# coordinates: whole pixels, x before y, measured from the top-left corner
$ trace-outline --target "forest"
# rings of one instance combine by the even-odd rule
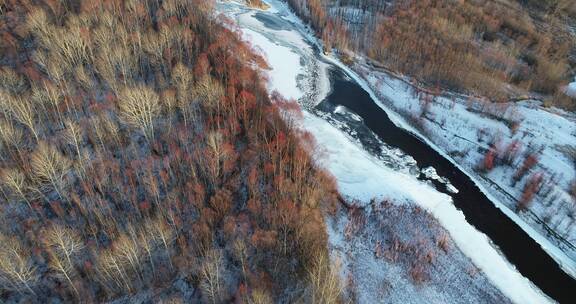
[[[150,294],[155,302],[254,303],[286,302],[336,303],[342,288],[335,267],[329,264],[324,213],[337,211],[339,198],[333,178],[314,165],[314,142],[310,135],[296,130],[283,113],[296,112],[298,108],[276,95],[269,96],[259,71],[267,65],[238,35],[231,24],[213,15],[213,2],[204,0],[3,0],[0,9],[0,303],[101,302]]]
[[[405,1],[360,0],[287,0],[298,16],[310,23],[324,43],[326,51],[337,50],[347,60],[351,60],[350,52],[364,55],[376,65],[404,74],[423,86],[487,97],[496,102],[504,102],[534,96],[548,104],[570,110],[576,109],[576,99],[565,94],[565,86],[572,81],[576,62],[576,39],[573,32],[576,9],[576,2],[568,0],[530,1],[503,0],[499,1],[475,0],[453,1],[441,0]]]

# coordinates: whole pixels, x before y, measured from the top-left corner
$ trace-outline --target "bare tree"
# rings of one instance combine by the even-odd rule
[[[36,295],[33,289],[34,285],[38,280],[39,276],[32,260],[28,252],[17,239],[6,237],[0,234],[0,281],[2,281],[4,286],[9,286],[13,289],[21,293],[28,291],[33,294]]]
[[[154,121],[161,111],[158,94],[152,89],[143,85],[135,87],[128,87],[123,89],[120,94],[119,101],[119,105],[121,116],[125,122],[137,128],[139,127],[149,142],[154,139]]]
[[[73,282],[71,278],[72,278],[75,272],[74,266],[66,261],[62,256],[49,252],[49,264],[48,262],[49,267],[57,273],[57,277],[62,277],[66,280],[76,296],[80,296],[79,295],[78,291]]]
[[[247,280],[247,273],[248,265],[247,267],[248,256],[247,247],[245,241],[241,238],[237,238],[239,239],[234,240],[233,247],[233,252],[235,257],[240,263],[242,271],[242,274],[245,281]]]
[[[18,122],[26,126],[30,130],[37,142],[39,141],[39,137],[38,133],[37,122],[38,118],[37,114],[37,110],[31,102],[27,99],[9,95],[4,95],[5,99],[1,103],[6,103],[6,107],[9,111],[10,115]]]
[[[258,288],[256,288],[251,291],[250,296],[248,303],[253,304],[270,304],[274,303],[274,302],[271,296],[266,290]]]
[[[46,107],[48,105],[52,108],[52,112],[56,114],[56,118],[59,126],[62,127],[63,125],[63,119],[61,111],[60,106],[64,99],[64,97],[61,90],[57,88],[54,84],[45,81],[42,87],[33,86],[32,93],[32,98],[37,104],[41,106],[47,110]]]
[[[176,88],[177,92],[176,96],[177,100],[177,105],[183,117],[185,125],[188,125],[189,121],[195,118],[195,105],[193,102],[194,100],[191,88],[193,83],[193,75],[191,70],[181,63],[179,63],[172,69],[171,78],[172,85]]]
[[[13,124],[13,122],[9,120],[0,119],[0,141],[2,141],[6,149],[14,148],[18,152],[18,156],[21,157],[20,150],[23,143],[23,132]]]
[[[142,248],[139,243],[137,236],[134,231],[131,231],[127,234],[123,233],[115,240],[114,245],[114,250],[117,255],[119,260],[121,264],[125,265],[125,267],[129,269],[141,279],[142,279],[141,272],[142,264],[142,254],[143,256]]]
[[[128,225],[127,231],[120,233],[109,248],[100,251],[97,255],[97,261],[96,265],[98,275],[102,281],[115,289],[120,289],[126,292],[132,291],[134,285],[133,278],[135,276],[142,280],[143,255],[146,253],[146,246],[142,246],[142,234],[139,234],[132,225]],[[145,240],[150,241],[149,237],[145,236]]]
[[[127,44],[131,39],[127,31],[122,25],[114,29],[109,29],[100,35],[111,35],[112,39],[107,39],[109,44],[99,44],[99,51],[96,60],[96,68],[101,75],[108,83],[113,90],[117,93],[119,88],[118,84],[126,85],[133,84],[133,79],[139,64],[138,60],[139,56],[135,51],[140,51]]]
[[[0,182],[14,194],[26,202],[30,209],[32,209],[31,204],[26,195],[26,178],[24,174],[19,170],[15,168],[5,168],[0,171]]]
[[[70,228],[57,225],[54,225],[45,231],[44,238],[47,246],[56,254],[65,258],[67,264],[73,264],[73,256],[77,254],[84,248],[84,244],[81,237],[78,232]]]
[[[106,139],[106,129],[103,121],[102,116],[93,116],[89,118],[89,123],[98,140],[99,143],[102,150],[103,151],[107,151],[107,147],[105,139]]]
[[[169,262],[171,267],[173,267],[171,259],[170,245],[173,241],[174,233],[173,227],[169,225],[163,217],[159,216],[157,218],[149,222],[148,229],[156,239],[160,240],[164,248]]]
[[[102,125],[101,126],[106,133],[106,136],[111,139],[117,144],[121,143],[119,124],[118,126],[117,120],[113,119],[110,114],[104,114],[99,116],[99,121]]]
[[[310,287],[311,298],[311,302],[315,304],[335,304],[339,302],[343,289],[342,285],[341,285],[338,267],[331,267],[329,257],[326,255],[321,253],[316,255],[316,259],[308,275]]]
[[[129,291],[132,290],[132,283],[129,277],[127,272],[126,265],[122,262],[119,254],[113,249],[109,248],[101,251],[97,255],[97,272],[104,283],[111,284],[115,287]]]
[[[168,46],[163,38],[162,40],[160,36],[156,31],[149,31],[144,33],[142,38],[142,47],[146,54],[149,54],[150,58],[154,63],[161,64],[163,60],[163,55],[164,51]]]
[[[224,89],[222,85],[216,80],[209,76],[205,76],[195,85],[194,92],[197,97],[204,105],[208,109],[212,111],[216,111],[216,113],[220,113],[221,107],[221,100],[224,96]]]
[[[64,124],[66,128],[64,135],[67,142],[71,144],[75,149],[78,159],[79,164],[83,174],[85,173],[85,169],[83,163],[83,155],[81,152],[81,145],[83,141],[84,135],[83,129],[81,128],[79,124],[71,120],[67,119]]]
[[[27,28],[30,33],[33,33],[43,41],[50,41],[50,29],[51,25],[49,24],[48,17],[45,11],[38,7],[31,10],[27,17],[26,24]]]
[[[87,69],[82,65],[80,65],[75,68],[74,76],[75,74],[76,79],[82,87],[86,90],[90,90],[94,87],[94,83],[93,83],[91,71]]]
[[[138,235],[138,242],[142,247],[142,248],[146,253],[150,262],[153,274],[155,274],[156,270],[154,262],[154,256],[153,254],[157,241],[155,238],[153,233],[148,228],[152,226],[151,225],[143,228]]]
[[[18,74],[12,69],[8,67],[0,67],[0,86],[6,89],[11,94],[19,94],[23,92],[27,87],[26,83],[23,77]]]
[[[170,133],[172,129],[172,126],[174,122],[174,114],[176,113],[179,106],[178,101],[176,97],[176,90],[172,89],[167,89],[162,92],[161,97],[161,102],[163,111],[168,119],[167,121],[168,133]]]
[[[54,225],[45,231],[44,238],[50,257],[50,261],[49,266],[67,280],[77,297],[80,296],[71,278],[75,275],[75,272],[73,260],[74,256],[80,252],[84,246],[82,239],[78,233],[72,229],[56,225]]]
[[[202,290],[206,297],[210,299],[213,304],[218,303],[221,292],[221,283],[222,261],[222,254],[219,250],[211,249],[205,254],[204,261],[201,268],[201,281],[200,286]]]
[[[211,159],[212,161],[209,167],[210,173],[214,183],[220,179],[221,170],[220,166],[221,162],[226,156],[224,149],[224,141],[223,137],[221,133],[216,131],[208,133],[207,140],[207,145],[209,148],[212,155]]]
[[[40,187],[40,189],[46,189],[47,185],[55,191],[63,199],[62,192],[65,182],[65,178],[68,173],[72,163],[54,147],[44,142],[41,142],[31,156],[31,165],[33,173],[33,178]]]
[[[72,70],[72,68],[88,60],[90,48],[89,43],[81,33],[82,24],[78,16],[72,14],[67,21],[67,26],[64,28],[56,28],[51,31],[50,47],[47,49],[56,50],[63,59],[63,63],[65,63],[68,70]]]

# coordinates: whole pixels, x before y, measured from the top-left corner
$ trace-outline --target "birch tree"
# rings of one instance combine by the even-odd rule
[[[0,171],[0,183],[10,190],[16,196],[25,201],[30,209],[32,209],[32,206],[26,195],[26,178],[24,174],[20,170],[13,168],[5,168]]]
[[[79,293],[74,284],[71,278],[75,275],[75,271],[73,259],[84,247],[83,241],[78,233],[71,229],[56,225],[54,225],[45,231],[44,235],[44,239],[46,243],[50,257],[49,267],[54,270],[61,276],[65,278],[68,282],[76,295],[79,296]]]
[[[5,100],[8,109],[12,118],[28,128],[34,137],[37,143],[39,140],[39,131],[37,125],[38,116],[37,115],[37,111],[33,104],[28,99],[19,97],[12,96],[8,96]]]
[[[221,283],[222,261],[222,256],[221,252],[217,250],[211,249],[206,253],[204,261],[201,268],[201,288],[204,295],[214,304],[219,302],[219,296],[221,292]]]
[[[0,234],[0,280],[4,286],[22,293],[29,292],[36,295],[33,289],[39,278],[36,268],[29,253],[24,249],[19,240],[6,237]]]
[[[56,191],[59,196],[63,199],[62,192],[65,182],[65,178],[68,173],[71,166],[71,162],[55,148],[47,143],[41,142],[31,157],[31,165],[34,179],[40,187],[40,190],[46,190],[50,189]]]
[[[125,123],[140,129],[148,141],[152,141],[154,137],[154,121],[161,112],[161,107],[158,94],[152,89],[143,85],[133,87],[127,87],[122,90],[120,94],[119,101],[120,114]]]

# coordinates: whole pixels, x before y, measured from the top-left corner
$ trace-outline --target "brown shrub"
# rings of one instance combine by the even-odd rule
[[[450,238],[448,234],[447,233],[443,233],[439,235],[436,242],[437,242],[438,247],[444,251],[447,254],[450,246]]]

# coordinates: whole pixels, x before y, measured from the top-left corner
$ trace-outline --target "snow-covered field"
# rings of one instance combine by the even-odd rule
[[[507,297],[516,303],[546,303],[551,301],[541,291],[519,273],[491,244],[489,239],[466,222],[464,215],[454,207],[450,197],[435,190],[432,186],[418,180],[404,170],[389,167],[383,162],[363,149],[353,138],[325,120],[305,110],[326,96],[330,89],[326,69],[328,65],[317,59],[312,41],[306,39],[302,24],[292,15],[284,4],[275,0],[270,0],[271,8],[266,12],[249,9],[238,4],[220,3],[219,10],[236,21],[245,39],[249,40],[267,59],[272,69],[268,72],[271,91],[276,90],[287,98],[297,99],[305,111],[300,126],[315,136],[319,149],[317,161],[336,177],[340,192],[357,205],[367,209],[372,200],[389,200],[399,206],[418,206],[430,213],[450,235],[458,250],[455,256],[464,255],[468,258],[454,259],[455,264],[467,269],[466,263],[471,263],[481,271],[478,275],[495,286]],[[412,302],[463,302],[461,292],[428,285],[429,292],[414,293]],[[343,225],[347,219],[343,217],[330,228],[330,241],[336,253],[341,248],[345,248],[350,244],[343,244]],[[372,261],[364,261],[370,266],[365,269],[375,278],[384,277],[389,265],[372,257]],[[363,303],[384,302],[384,297],[371,298],[377,291],[364,289],[365,294],[358,297]],[[498,295],[489,284],[479,284],[486,294]],[[343,256],[343,266],[354,264]],[[399,279],[398,284],[410,283]],[[488,300],[477,297],[476,302]],[[411,287],[403,290],[415,290],[419,288]],[[365,250],[363,256],[370,259]],[[275,15],[274,23],[269,19]],[[432,275],[443,276],[442,272]],[[465,275],[463,270],[458,276]],[[442,294],[431,295],[438,292]]]
[[[329,227],[333,245],[332,255],[348,284],[347,295],[361,303],[507,303],[511,302],[498,289],[491,287],[491,283],[465,255],[457,248],[446,232],[431,215],[412,204],[394,204],[386,202],[370,204],[370,208],[343,210],[340,215],[329,220]]]

